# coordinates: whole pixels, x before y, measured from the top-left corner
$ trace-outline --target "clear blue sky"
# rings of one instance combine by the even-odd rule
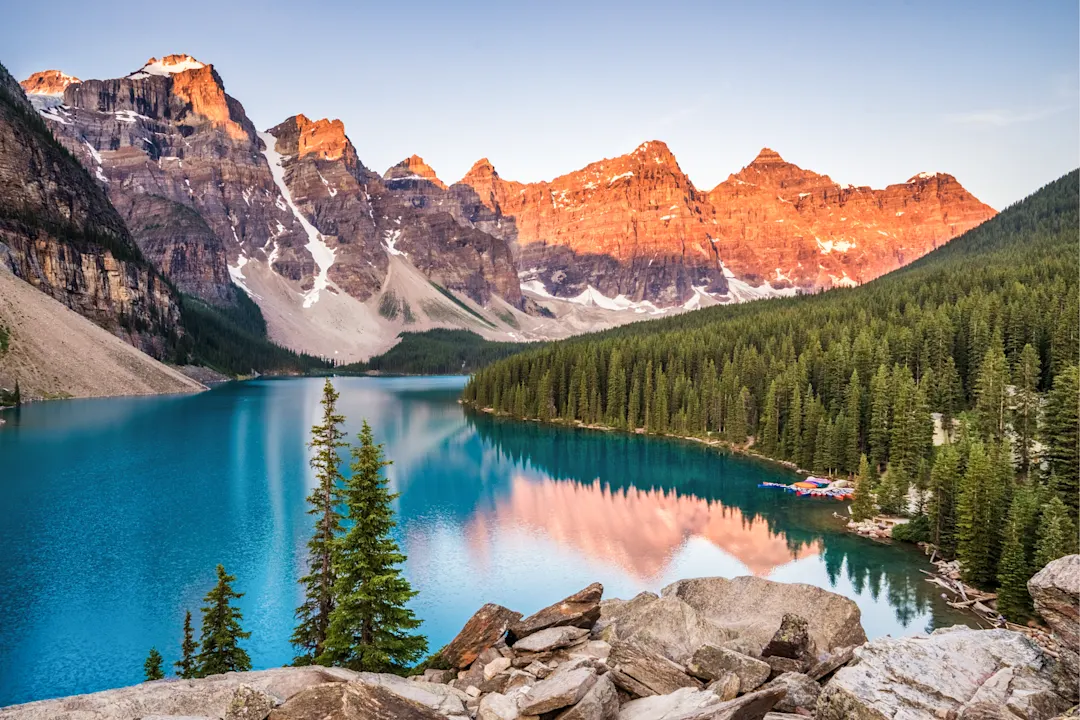
[[[1017,1],[783,2],[642,3],[633,0],[518,2],[282,2],[154,3],[113,0],[37,0],[6,4],[0,35],[0,59],[19,80],[38,69],[57,68],[85,79],[116,77],[136,69],[149,57],[183,51],[214,65],[261,131],[295,113],[342,119],[364,163],[380,172],[414,152],[424,157],[447,182],[457,181],[479,157],[488,156],[504,178],[526,181],[548,179],[596,160],[628,152],[646,139],[665,140],[697,187],[707,190],[751,161],[760,147],[770,146],[790,161],[849,183],[883,186],[923,171],[949,171],[977,196],[999,209],[1080,164],[1080,19],[1076,0]]]

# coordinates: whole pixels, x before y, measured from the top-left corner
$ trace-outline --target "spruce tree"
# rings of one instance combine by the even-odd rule
[[[948,444],[939,448],[934,460],[930,477],[930,499],[928,515],[930,520],[932,541],[946,558],[954,557],[956,552],[956,508],[959,480],[959,453],[954,445]]]
[[[242,613],[231,605],[231,600],[242,597],[244,593],[236,593],[231,586],[236,577],[227,574],[224,567],[219,564],[216,569],[218,579],[214,588],[206,595],[202,609],[201,637],[200,641],[201,649],[197,657],[196,678],[233,671],[251,670],[251,663],[248,655],[238,644],[238,640],[250,637],[250,633],[241,630]]]
[[[902,464],[889,463],[879,485],[877,495],[878,503],[882,512],[891,515],[903,515],[907,513],[907,495],[911,480]]]
[[[1072,519],[1070,511],[1058,495],[1054,494],[1043,507],[1038,529],[1032,570],[1036,572],[1055,559],[1077,552],[1077,527]]]
[[[888,369],[882,364],[871,380],[870,392],[871,396],[871,411],[870,424],[868,429],[869,459],[874,468],[879,471],[888,459],[889,453],[891,417],[891,385]]]
[[[1037,391],[1040,375],[1040,362],[1038,352],[1029,344],[1025,344],[1014,372],[1015,404],[1012,413],[1012,424],[1015,433],[1021,473],[1026,477],[1029,473],[1032,460],[1037,427],[1040,399]]]
[[[1074,365],[1065,368],[1055,378],[1047,399],[1042,435],[1046,449],[1044,454],[1052,481],[1052,486],[1064,503],[1071,509],[1073,521],[1077,518],[1078,501],[1080,497],[1080,409],[1077,404],[1080,393],[1080,368]]]
[[[727,438],[732,444],[741,445],[746,444],[748,433],[747,406],[750,401],[750,392],[744,385],[736,397],[726,420],[725,427]]]
[[[405,559],[391,533],[396,524],[391,503],[398,496],[387,491],[382,471],[390,463],[384,459],[382,445],[375,444],[370,426],[365,420],[359,437],[360,445],[352,449],[351,475],[346,484],[345,499],[350,528],[340,542],[336,559],[336,606],[331,614],[325,649],[318,661],[359,671],[390,672],[404,669],[419,659],[427,649],[426,637],[412,633],[422,623],[405,604],[416,594],[401,573],[400,565]]]
[[[321,422],[311,428],[311,439],[309,446],[313,452],[310,464],[315,472],[316,485],[307,499],[308,507],[307,513],[316,517],[313,534],[308,543],[308,573],[299,580],[305,589],[305,600],[295,613],[298,622],[290,641],[299,652],[293,663],[305,666],[321,653],[333,605],[333,556],[335,539],[341,528],[340,503],[343,478],[340,469],[339,449],[347,446],[342,426],[346,418],[337,411],[338,393],[328,377],[323,387]]]
[[[198,644],[194,639],[192,624],[192,616],[190,610],[186,610],[183,631],[183,638],[181,646],[181,659],[174,664],[180,678],[185,679],[195,678],[196,664],[195,654],[198,648]]]
[[[977,376],[975,388],[975,412],[978,429],[984,438],[1001,440],[1005,435],[1007,400],[1006,386],[1008,382],[1008,364],[998,336],[983,359]]]
[[[992,511],[989,485],[994,482],[991,463],[982,442],[973,442],[969,454],[967,470],[962,478],[957,508],[957,556],[961,564],[964,580],[983,586],[988,586],[994,578],[993,553],[993,537],[995,530],[991,523]]]
[[[165,677],[162,667],[162,657],[156,648],[152,647],[144,663],[144,672],[146,681],[160,680]]]
[[[860,521],[872,517],[876,511],[875,501],[873,495],[873,482],[872,471],[867,457],[864,453],[860,458],[858,476],[856,481],[852,504],[850,508],[850,513],[853,520]]]
[[[1027,589],[1027,581],[1033,574],[1031,563],[1032,546],[1031,537],[1035,527],[1038,510],[1036,496],[1027,486],[1020,486],[1015,492],[1009,512],[1001,558],[998,567],[997,579],[999,584],[997,609],[1000,613],[1013,622],[1023,622],[1031,614],[1031,598]]]

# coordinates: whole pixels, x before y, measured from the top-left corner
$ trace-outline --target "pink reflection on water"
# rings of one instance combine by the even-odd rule
[[[679,550],[692,538],[701,537],[741,562],[753,575],[768,576],[775,569],[796,559],[815,556],[822,551],[820,539],[794,550],[788,546],[784,535],[771,532],[763,519],[746,519],[739,509],[672,491],[631,489],[612,491],[597,480],[588,484],[547,479],[531,479],[518,475],[511,479],[510,495],[497,498],[493,508],[477,510],[464,529],[472,555],[479,564],[486,562],[491,539],[524,529],[542,534],[561,545],[591,557],[611,562],[642,581],[661,578]]]

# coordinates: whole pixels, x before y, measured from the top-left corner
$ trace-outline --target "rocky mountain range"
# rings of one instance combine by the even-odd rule
[[[0,65],[0,265],[69,308],[155,357],[164,357],[181,332],[179,298],[153,265],[144,258],[122,217],[110,203],[103,188],[56,140],[13,78]]]
[[[911,261],[995,214],[946,174],[922,174],[882,190],[837,185],[829,177],[797,168],[769,149],[708,193],[694,187],[664,143],[650,140],[625,156],[594,163],[548,182],[522,183],[502,179],[488,160],[479,160],[460,182],[447,185],[415,154],[380,175],[362,164],[341,120],[312,120],[299,113],[260,133],[212,66],[186,55],[168,55],[118,79],[83,81],[56,70],[35,73],[21,85],[55,137],[79,160],[110,199],[142,253],[182,291],[227,307],[241,288],[261,306],[272,339],[294,349],[343,360],[361,359],[390,347],[402,331],[444,326],[464,327],[494,339],[545,339],[704,306],[860,283]]]

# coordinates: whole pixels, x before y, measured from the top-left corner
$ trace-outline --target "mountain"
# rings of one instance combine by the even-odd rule
[[[731,269],[743,277],[814,288],[863,283],[907,263],[996,215],[995,211],[972,196],[950,174],[921,173],[904,182],[877,191],[868,187],[842,186],[828,178],[785,161],[775,152],[765,147],[752,163],[708,192],[708,199],[717,214],[717,248]]]
[[[839,186],[826,177],[802,170],[769,151],[708,193],[695,188],[665,144],[651,140],[624,156],[595,163],[551,181],[525,184],[502,179],[487,159],[477,162],[461,181],[448,186],[422,158],[414,154],[380,175],[364,165],[340,120],[312,120],[299,113],[260,133],[211,65],[180,53],[152,59],[122,78],[82,81],[56,70],[33,74],[22,85],[58,140],[81,161],[108,195],[144,255],[182,291],[218,309],[236,307],[242,291],[259,305],[270,339],[294,349],[351,363],[385,352],[404,333],[439,328],[466,329],[494,341],[548,340],[704,307],[862,282],[919,256],[993,214],[947,175],[922,176],[880,191]]]
[[[12,77],[0,65],[0,261],[18,277],[112,333],[159,359],[171,353],[181,334],[179,297],[141,252],[120,215],[114,209],[103,190],[73,156],[59,144]],[[66,92],[80,85],[69,85]]]
[[[867,281],[926,253],[996,214],[977,200],[949,175],[925,173],[883,190],[840,186],[828,178],[787,163],[776,152],[764,148],[751,164],[707,193],[698,192],[663,142],[649,141],[629,154],[595,163],[549,182],[525,184],[502,180],[487,158],[477,162],[460,182],[474,188],[488,207],[514,223],[525,288],[567,299],[588,292],[669,306],[709,298],[718,302],[784,294],[795,288],[812,290]]]

